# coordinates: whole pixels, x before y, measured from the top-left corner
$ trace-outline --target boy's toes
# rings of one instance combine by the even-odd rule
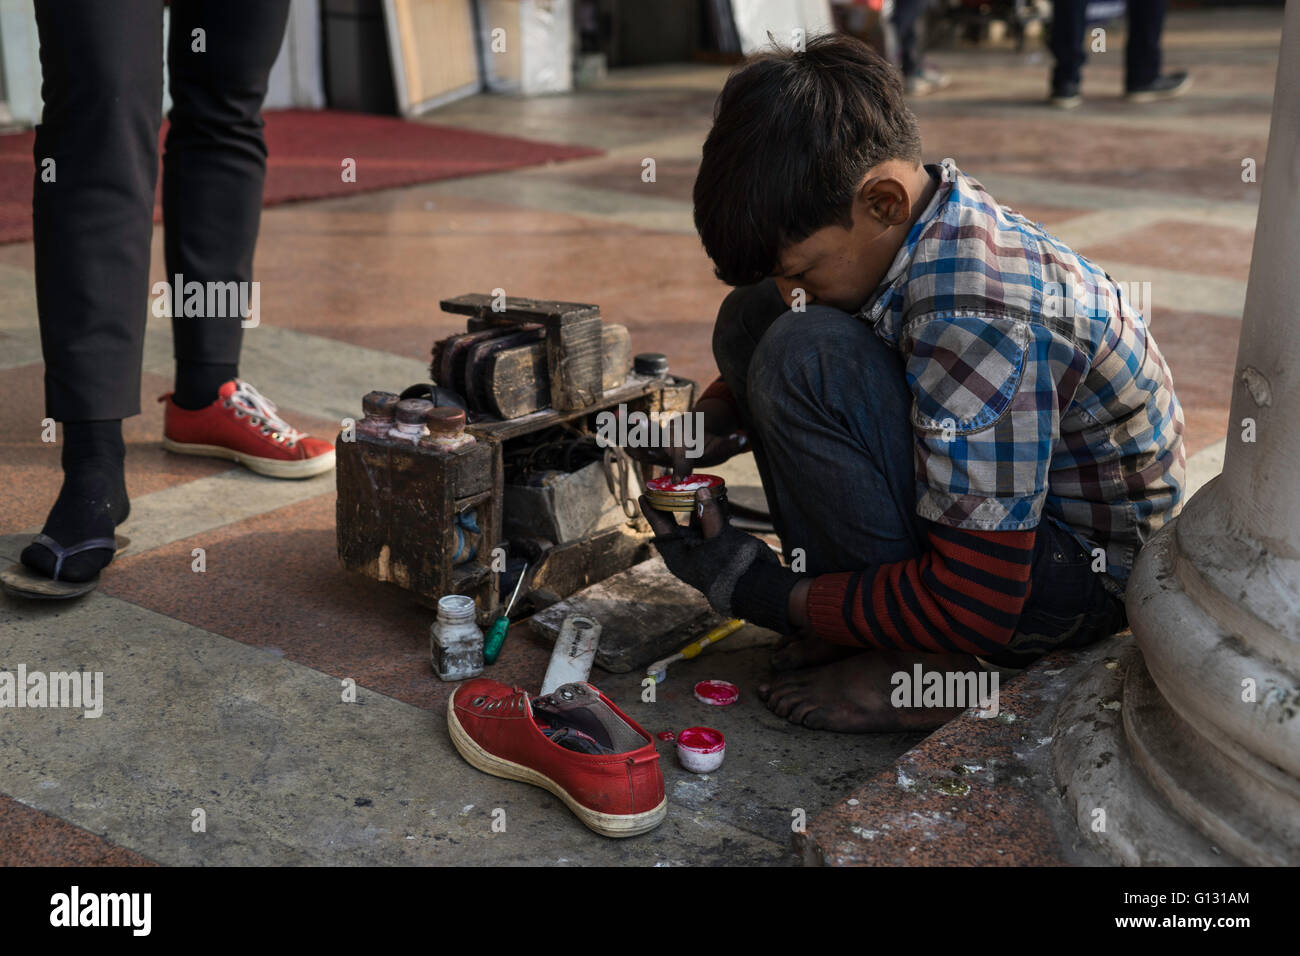
[[[792,706],[787,717],[790,722],[814,728],[814,724],[809,720],[820,710],[820,706],[817,702],[804,699],[799,701]]]
[[[792,710],[799,704],[807,699],[806,690],[802,681],[785,678],[775,681],[770,685],[764,688],[767,694],[760,693],[769,709],[778,716],[788,718]]]
[[[820,707],[813,707],[802,718],[801,722],[806,728],[819,730],[828,729],[832,729],[832,719],[826,708]]]

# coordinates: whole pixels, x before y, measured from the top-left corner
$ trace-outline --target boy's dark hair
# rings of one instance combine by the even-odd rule
[[[921,145],[916,119],[906,104],[899,74],[885,59],[853,37],[831,34],[810,38],[803,53],[781,48],[755,55],[729,77],[716,102],[713,126],[704,144],[702,161],[694,187],[694,221],[719,278],[731,285],[747,285],[774,273],[782,249],[829,225],[852,226],[852,200],[867,170],[891,158],[920,163]]]

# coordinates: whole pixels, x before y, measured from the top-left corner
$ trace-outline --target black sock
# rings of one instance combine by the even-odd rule
[[[124,446],[120,420],[64,422],[62,457],[64,480],[58,497],[41,532],[65,547],[72,547],[90,538],[112,538],[115,527],[127,518],[130,508],[124,481]],[[96,549],[67,557],[60,570],[58,579],[77,582],[90,580],[112,559],[112,553],[105,549]],[[53,576],[56,556],[42,544],[31,544],[20,555],[22,563],[46,576]]]
[[[220,386],[238,376],[238,366],[233,364],[214,364],[177,360],[173,401],[183,409],[196,411],[207,407],[217,400]]]

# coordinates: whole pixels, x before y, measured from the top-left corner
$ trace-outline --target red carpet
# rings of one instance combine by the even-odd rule
[[[343,195],[597,155],[600,151],[582,147],[556,145],[378,116],[330,111],[286,110],[265,113],[269,160],[264,205]],[[0,136],[0,243],[30,240],[34,131]],[[343,182],[341,175],[344,157],[357,160],[356,182]],[[155,208],[155,222],[161,219],[160,209]]]

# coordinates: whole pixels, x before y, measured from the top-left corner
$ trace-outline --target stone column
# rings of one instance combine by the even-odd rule
[[[1133,632],[1146,666],[1134,661],[1125,678],[1122,706],[1124,734],[1133,760],[1160,799],[1220,852],[1246,863],[1300,863],[1300,0],[1287,4],[1250,274],[1236,365],[1224,472],[1189,500],[1180,516],[1156,534],[1139,555],[1129,586],[1127,604]]]

